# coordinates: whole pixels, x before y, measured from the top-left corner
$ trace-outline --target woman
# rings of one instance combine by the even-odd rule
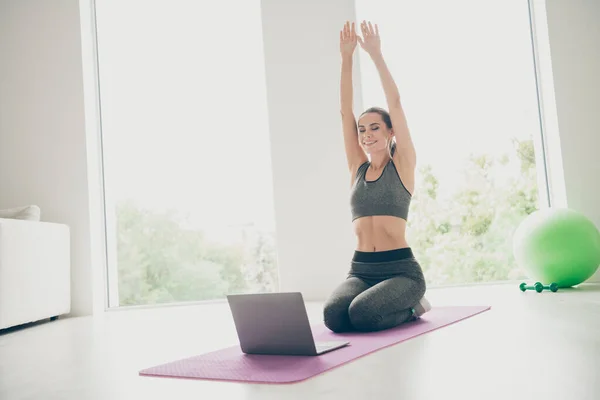
[[[410,202],[415,185],[416,154],[402,107],[398,89],[382,56],[378,26],[362,21],[361,26],[363,37],[357,36],[354,23],[347,22],[340,34],[340,49],[342,58],[341,81],[341,111],[345,148],[351,179],[351,209],[357,244],[348,276],[331,294],[324,307],[324,323],[333,332],[358,331],[376,331],[391,328],[419,317],[432,308],[424,297],[426,285],[422,270],[405,238],[406,224]],[[376,65],[382,83],[389,111],[379,108],[371,108],[362,113],[357,124],[352,107],[353,101],[352,72],[353,54],[358,42]]]

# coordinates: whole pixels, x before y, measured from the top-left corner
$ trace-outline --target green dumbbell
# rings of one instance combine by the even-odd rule
[[[522,292],[524,292],[527,290],[534,290],[539,293],[542,291],[543,291],[543,286],[541,283],[537,282],[532,286],[526,286],[528,285],[524,282],[520,284],[519,287]]]
[[[555,292],[559,289],[556,283],[552,283],[549,285],[544,285],[540,282],[536,282],[533,286],[527,286],[525,282],[521,283],[519,287],[521,291],[525,292],[527,290],[534,290],[539,293],[540,293],[544,290],[551,290],[549,291]]]
[[[558,290],[558,285],[556,283],[552,283],[548,286],[546,286],[543,288],[551,290],[553,292],[557,292]]]

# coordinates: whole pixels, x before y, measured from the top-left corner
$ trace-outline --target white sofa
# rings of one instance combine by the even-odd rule
[[[70,313],[71,300],[70,285],[70,232],[68,226],[62,224],[11,218],[0,218],[0,329],[3,329],[58,316]]]

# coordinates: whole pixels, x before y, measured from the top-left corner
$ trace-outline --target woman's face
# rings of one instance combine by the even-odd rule
[[[369,113],[362,115],[358,122],[358,139],[360,144],[367,154],[372,154],[381,151],[388,151],[388,144],[393,134],[387,127],[380,114],[376,113]]]

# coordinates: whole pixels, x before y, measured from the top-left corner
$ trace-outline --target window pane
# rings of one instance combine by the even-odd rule
[[[222,298],[227,292],[272,291],[278,287],[277,281],[269,138],[263,58],[260,1],[237,0],[226,2],[114,0],[96,0],[98,41],[107,214],[113,240],[110,271],[117,274],[119,305],[161,303]]]
[[[524,217],[539,207],[538,182],[534,143],[541,136],[527,0],[488,2],[470,0],[417,2],[413,1],[357,0],[358,20],[369,19],[379,26],[384,56],[399,87],[411,131],[418,153],[417,186],[409,218],[408,240],[423,265],[429,284],[436,285],[521,279],[525,276],[513,260],[511,239],[513,232]],[[362,99],[365,108],[375,105],[387,107],[377,72],[368,56],[361,50]]]

